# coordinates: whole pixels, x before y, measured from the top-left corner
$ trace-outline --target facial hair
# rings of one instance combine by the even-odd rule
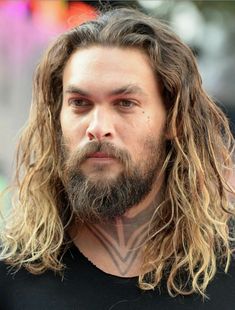
[[[79,222],[94,223],[98,223],[113,220],[117,217],[122,216],[127,210],[141,202],[151,190],[154,183],[159,174],[162,161],[163,145],[162,141],[157,141],[153,139],[146,139],[143,144],[143,158],[139,163],[134,163],[128,151],[118,148],[111,143],[94,141],[90,142],[84,147],[70,154],[66,146],[66,143],[62,145],[63,161],[63,167],[62,171],[64,185],[69,201],[73,213]],[[97,165],[96,174],[100,173],[100,178],[93,179],[83,173],[81,169],[81,164],[88,159],[90,155],[97,152],[102,152],[115,159],[124,167],[117,177],[113,178],[105,178],[102,170],[108,168],[101,165]]]

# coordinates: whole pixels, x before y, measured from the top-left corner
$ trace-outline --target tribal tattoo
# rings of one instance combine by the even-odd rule
[[[115,222],[106,224],[102,226],[98,224],[93,225],[89,224],[87,227],[91,234],[99,241],[101,245],[105,250],[120,274],[121,276],[125,276],[132,267],[137,260],[141,250],[146,241],[148,233],[149,223],[154,211],[154,206],[152,203],[149,207],[139,213],[135,216],[131,218],[124,216],[115,220]]]

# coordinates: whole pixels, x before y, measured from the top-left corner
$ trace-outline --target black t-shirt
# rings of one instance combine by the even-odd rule
[[[181,296],[173,298],[164,290],[159,290],[143,292],[137,287],[137,278],[123,278],[106,274],[94,266],[88,259],[83,256],[74,245],[65,253],[64,262],[67,267],[62,278],[50,270],[40,275],[32,275],[23,268],[13,275],[8,267],[2,261],[0,264],[0,310],[41,310],[50,309],[63,310],[67,309],[86,310],[154,310],[202,310],[206,309],[215,310],[235,310],[235,262],[232,263],[228,274],[225,274],[222,270],[218,270],[217,275],[208,287],[207,293],[211,299],[203,301],[199,295]]]

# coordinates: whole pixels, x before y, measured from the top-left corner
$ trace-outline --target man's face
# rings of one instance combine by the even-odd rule
[[[65,186],[72,206],[82,219],[84,213],[89,213],[90,208],[95,208],[99,215],[108,218],[113,218],[122,214],[133,205],[137,204],[151,191],[158,174],[164,155],[164,139],[163,134],[165,126],[166,113],[158,84],[145,54],[137,49],[92,46],[88,48],[81,49],[72,54],[64,69],[63,78],[63,101],[60,118],[63,138],[63,150],[66,169],[64,173],[66,177]]]

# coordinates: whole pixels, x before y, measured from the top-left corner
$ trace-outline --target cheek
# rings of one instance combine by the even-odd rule
[[[166,121],[166,115],[165,111],[157,113],[156,114],[155,112],[154,117],[147,115],[146,130],[146,137],[147,135],[149,139],[148,140],[156,143],[157,144],[161,143],[164,139],[165,135]]]
[[[143,122],[136,123],[136,125],[130,129],[126,129],[128,141],[126,140],[126,145],[129,150],[134,161],[140,163],[149,159],[149,155],[151,158],[151,152],[156,152],[160,151],[161,146],[163,142],[164,136],[164,132],[165,124],[164,119],[156,121],[146,114],[146,116]]]
[[[150,131],[145,128],[142,126],[135,126],[130,128],[130,126],[126,126],[125,130],[123,131],[124,133],[123,139],[122,139],[124,143],[124,147],[128,150],[131,156],[131,157],[135,163],[145,158],[144,145],[146,141],[147,138],[149,137]]]
[[[72,116],[68,113],[62,111],[60,117],[61,126],[62,134],[66,142],[67,146],[70,151],[73,151],[77,146],[82,137],[82,131],[81,124]]]

